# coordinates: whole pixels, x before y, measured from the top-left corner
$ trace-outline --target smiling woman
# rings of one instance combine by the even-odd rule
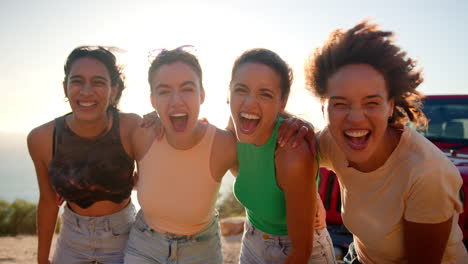
[[[76,263],[80,262],[123,263],[123,251],[135,213],[133,205],[130,201],[130,196],[133,185],[134,155],[131,145],[132,134],[140,119],[137,115],[121,113],[116,109],[124,86],[123,75],[112,53],[101,47],[82,46],[74,49],[68,57],[64,67],[65,76],[63,84],[65,94],[69,101],[72,112],[40,126],[31,131],[28,137],[28,148],[36,170],[40,193],[37,216],[38,250],[38,263],[49,263],[50,246],[60,204],[65,200],[66,204],[62,217],[62,226],[52,261],[56,263]]]

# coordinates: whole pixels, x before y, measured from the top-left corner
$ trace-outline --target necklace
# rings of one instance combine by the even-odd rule
[[[83,126],[77,125],[74,126],[72,120],[71,121],[72,116],[71,115],[65,118],[65,123],[69,130],[75,134],[76,135],[83,138],[87,138],[91,139],[100,137],[104,135],[108,132],[109,128],[109,124],[111,120],[110,116],[109,118],[110,113],[106,113],[105,122],[104,126],[100,131],[100,132],[95,135],[94,134],[90,135],[88,135],[92,133],[78,133],[84,131],[87,129],[83,129]],[[68,118],[68,123],[67,121]]]

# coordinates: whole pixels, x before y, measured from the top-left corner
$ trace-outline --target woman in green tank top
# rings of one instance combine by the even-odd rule
[[[232,118],[238,140],[237,151],[239,168],[234,186],[235,197],[246,207],[247,219],[242,245],[240,263],[335,263],[331,240],[326,229],[314,230],[314,221],[316,209],[316,195],[315,178],[318,168],[318,164],[304,139],[295,149],[289,146],[277,148],[277,136],[278,128],[282,120],[279,116],[285,109],[292,81],[292,72],[288,65],[274,52],[264,49],[253,49],[245,52],[236,60],[233,67],[229,98]]]

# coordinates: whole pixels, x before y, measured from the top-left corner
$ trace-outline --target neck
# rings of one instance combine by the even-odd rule
[[[276,120],[269,129],[269,130],[264,132],[256,141],[257,142],[253,143],[254,145],[258,146],[262,146],[266,144],[270,138],[274,131],[276,125],[278,121],[279,120]]]
[[[200,142],[205,134],[206,128],[207,130],[207,125],[202,123],[198,120],[195,126],[191,132],[186,135],[180,134],[173,132],[166,133],[166,138],[169,145],[176,149],[181,150],[187,150],[194,147],[196,145]]]
[[[110,118],[109,117],[110,113],[105,113],[102,117],[96,120],[91,120],[89,121],[76,119],[75,115],[71,115],[66,118],[67,125],[74,133],[82,137],[87,138],[93,138],[103,134],[109,129]]]

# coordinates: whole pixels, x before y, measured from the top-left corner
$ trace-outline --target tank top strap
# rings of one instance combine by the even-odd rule
[[[70,115],[72,113],[71,112],[64,115],[54,119],[54,125],[52,147],[52,156],[53,158],[58,151],[59,151],[60,147],[61,143],[62,145],[63,134],[65,131],[65,125],[66,127],[65,120],[66,116]]]
[[[113,108],[109,111],[111,111],[113,121],[112,122],[112,126],[110,130],[106,135],[105,137],[110,136],[112,139],[117,140],[120,142],[120,125],[119,110],[115,108]]]
[[[208,150],[210,154],[211,152],[212,146],[213,144],[216,131],[216,127],[210,124],[208,124],[207,127],[207,129],[203,138],[199,144],[199,146],[206,146],[206,150]]]

